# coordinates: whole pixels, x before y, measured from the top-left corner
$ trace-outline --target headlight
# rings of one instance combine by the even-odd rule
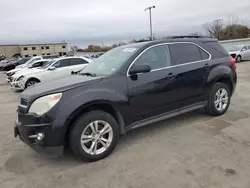
[[[31,113],[36,113],[38,115],[42,115],[47,112],[54,106],[59,102],[62,96],[62,93],[58,93],[49,95],[36,99],[32,104],[31,107],[30,107],[28,112]]]
[[[17,78],[17,81],[21,81],[24,77],[25,76],[20,76],[22,77]]]

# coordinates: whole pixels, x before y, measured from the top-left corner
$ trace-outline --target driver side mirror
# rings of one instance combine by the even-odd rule
[[[51,70],[52,71],[56,69],[56,67],[52,66],[51,67],[50,66],[48,70]]]
[[[146,73],[151,71],[151,69],[150,65],[146,64],[141,64],[143,65],[137,65],[131,66],[133,67],[129,70],[129,74],[131,75],[134,75],[140,73]]]
[[[244,49],[241,49],[242,52],[247,50],[243,48]]]

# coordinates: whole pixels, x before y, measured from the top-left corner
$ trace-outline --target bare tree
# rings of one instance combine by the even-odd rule
[[[205,29],[207,35],[211,37],[216,38],[219,40],[220,40],[222,35],[223,29],[224,25],[223,27],[222,19],[216,19],[218,20],[214,20],[212,23],[208,23],[204,25],[204,29]]]

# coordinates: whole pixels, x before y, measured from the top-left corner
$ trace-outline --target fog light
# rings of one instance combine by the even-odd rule
[[[43,133],[38,133],[35,135],[30,135],[29,138],[33,138],[39,140],[37,141],[41,141],[45,136],[45,134]]]

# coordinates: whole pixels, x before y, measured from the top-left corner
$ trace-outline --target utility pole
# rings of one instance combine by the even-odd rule
[[[222,25],[219,23],[224,19],[218,19],[214,20],[215,24],[216,34],[218,35],[215,37],[219,40],[220,40],[221,34]]]
[[[150,40],[153,40],[153,35],[152,26],[152,22],[151,9],[155,8],[155,6],[149,6],[151,7],[147,7],[145,10],[145,11],[149,10],[150,24]]]

